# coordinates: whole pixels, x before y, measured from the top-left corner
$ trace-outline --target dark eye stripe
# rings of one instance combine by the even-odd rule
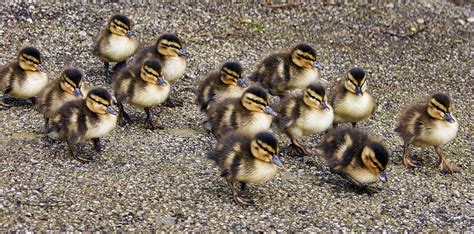
[[[256,144],[257,142],[257,146],[258,144],[260,148],[261,148],[268,153],[272,155],[273,155],[273,152],[272,152],[268,149],[262,145],[257,141]]]
[[[447,112],[445,111],[436,105],[432,103],[431,103],[434,108],[444,113]]]
[[[266,104],[258,100],[250,98],[247,98],[254,102],[258,104],[266,106]]]
[[[299,54],[299,56],[305,59],[313,61],[315,60],[313,59],[308,56]]]
[[[310,97],[319,101],[322,101],[316,97],[312,95],[308,92],[307,93]]]
[[[37,62],[24,56],[22,56],[24,59],[32,63],[37,63]]]
[[[163,45],[174,48],[180,50],[178,49],[182,49],[180,47],[172,44],[169,44],[163,43]]]
[[[235,75],[230,73],[225,70],[223,70],[224,73],[237,79],[240,77],[235,76]]]

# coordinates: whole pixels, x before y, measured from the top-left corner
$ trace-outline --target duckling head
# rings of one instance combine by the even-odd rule
[[[78,69],[73,68],[69,68],[65,70],[64,70],[62,74],[61,73],[60,84],[61,89],[67,93],[80,97],[83,97],[83,94],[81,90],[83,75]]]
[[[184,49],[182,47],[182,43],[178,36],[174,34],[162,34],[158,39],[156,45],[156,49],[159,54],[166,56],[178,56],[187,57],[189,56],[188,52]]]
[[[28,71],[40,71],[44,73],[47,71],[44,67],[41,62],[41,55],[39,51],[35,48],[31,47],[27,47],[22,49],[19,53],[18,58],[19,65],[23,70]]]
[[[311,83],[313,84],[308,85],[304,91],[303,100],[306,105],[310,107],[318,109],[328,111],[326,112],[330,111],[330,107],[327,104],[327,98],[325,90],[325,88],[321,85],[315,82]]]
[[[322,65],[316,60],[316,51],[310,46],[306,44],[300,44],[296,46],[291,50],[291,58],[293,63],[298,66],[302,68],[311,68],[315,67],[321,70],[323,69]]]
[[[108,24],[108,28],[111,33],[116,35],[123,36],[131,37],[135,35],[131,29],[131,22],[129,18],[123,15],[116,15],[112,16]]]
[[[279,148],[277,140],[273,135],[268,132],[259,132],[254,138],[251,142],[251,152],[254,157],[260,160],[265,162],[272,163],[279,167],[283,167],[283,165],[278,154]]]
[[[388,181],[387,174],[383,171],[385,170],[389,160],[389,154],[385,147],[381,144],[377,142],[372,142],[363,148],[361,157],[362,161],[365,166],[370,172],[374,174],[378,174],[380,181],[384,182],[384,183]]]
[[[162,68],[161,64],[156,60],[147,60],[142,64],[140,72],[140,78],[149,83],[158,85],[163,86],[167,84],[161,74]]]
[[[437,93],[433,95],[429,98],[428,104],[428,108],[427,110],[429,115],[435,119],[444,120],[448,121],[449,123],[453,123],[456,121],[455,120],[451,113],[452,109],[451,101],[448,95],[441,93]]]
[[[349,91],[360,96],[362,96],[364,92],[366,92],[367,88],[366,75],[365,71],[361,68],[357,67],[354,67],[349,70],[347,74],[347,78],[345,83],[345,88]]]
[[[221,76],[220,77],[221,82],[227,85],[234,85],[238,86],[245,87],[245,80],[241,77],[243,70],[243,69],[240,63],[236,62],[227,62],[222,65],[220,72]]]
[[[256,87],[251,87],[246,90],[242,96],[241,101],[242,105],[248,110],[254,112],[259,112],[266,113],[275,116],[278,114],[269,106],[269,101],[268,94],[263,89]]]
[[[85,101],[88,108],[90,110],[95,113],[103,115],[108,114],[116,115],[119,113],[113,108],[112,103],[113,99],[109,92],[106,89],[99,87],[91,90],[88,94]]]

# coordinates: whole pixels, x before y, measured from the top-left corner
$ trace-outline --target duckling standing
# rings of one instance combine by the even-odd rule
[[[104,66],[107,76],[110,82],[109,65],[110,62],[115,62],[117,63],[112,70],[116,71],[125,66],[127,58],[131,57],[137,50],[139,46],[139,42],[133,37],[135,35],[131,29],[132,24],[129,18],[123,15],[113,15],[109,21],[106,27],[101,30],[97,37],[94,45],[93,54],[97,56],[100,60],[104,62]]]
[[[125,69],[120,72],[116,79],[114,86],[115,93],[120,111],[119,116],[119,124],[123,125],[124,124],[131,121],[129,115],[124,111],[123,102],[125,102],[138,107],[144,108],[146,115],[147,115],[145,128],[153,130],[156,127],[152,124],[151,111],[151,107],[156,106],[164,102],[167,98],[170,91],[170,86],[166,80],[162,77],[162,67],[157,60],[147,60],[140,66],[133,66]]]
[[[201,108],[201,111],[206,111],[211,102],[217,102],[224,98],[232,98],[241,97],[244,91],[245,81],[241,77],[243,69],[240,63],[236,62],[226,62],[221,66],[220,70],[210,73],[200,84],[197,91],[197,102]]]
[[[396,129],[395,130],[404,141],[404,146],[403,161],[406,167],[416,167],[415,163],[411,161],[409,151],[409,145],[412,144],[419,147],[423,147],[434,146],[435,150],[439,157],[439,167],[441,171],[448,173],[455,173],[461,171],[446,159],[441,147],[456,137],[458,129],[458,122],[452,114],[452,103],[448,95],[442,93],[438,93],[433,95],[425,102],[416,103],[410,106],[402,112]]]
[[[85,99],[72,101],[66,103],[60,108],[55,116],[51,120],[51,126],[47,133],[48,137],[59,139],[66,141],[71,154],[74,158],[82,162],[90,161],[90,158],[84,158],[77,154],[76,149],[76,144],[92,139],[94,145],[94,149],[99,153],[101,150],[100,137],[104,136],[114,129],[116,125],[118,112],[112,107],[112,97],[107,90],[100,88],[93,88],[88,94]]]
[[[323,69],[320,63],[316,61],[316,51],[310,46],[306,44],[300,44],[292,48],[290,52],[272,54],[264,59],[258,66],[257,71],[250,75],[250,80],[261,83],[262,86],[269,91],[271,95],[284,96],[289,90],[298,89],[303,89],[313,82],[317,81],[321,82],[320,77],[320,73],[318,69]]]
[[[334,118],[334,128],[340,123],[351,123],[354,128],[356,123],[367,119],[374,113],[376,105],[374,98],[367,91],[367,80],[365,71],[360,68],[356,67],[349,70],[347,77],[345,82],[334,89],[330,95],[330,103],[334,110],[335,117]]]
[[[45,129],[48,129],[49,120],[57,111],[63,104],[69,101],[77,100],[82,99],[85,92],[85,88],[83,84],[83,74],[80,70],[73,68],[68,68],[63,71],[60,77],[49,84],[46,88],[42,90],[38,96],[38,108],[41,113],[43,113],[45,122]]]
[[[26,47],[19,51],[18,59],[0,68],[0,92],[22,99],[30,99],[34,105],[36,101],[35,97],[48,83],[48,78],[44,67],[41,62],[42,60],[40,52],[36,49],[32,47]],[[4,96],[0,101],[0,109],[5,109],[11,107],[3,101]]]
[[[323,150],[323,154],[331,171],[342,176],[346,179],[354,184],[358,187],[365,188],[368,184],[376,182],[379,180],[385,183],[388,179],[385,170],[389,161],[389,154],[384,145],[377,141],[372,139],[365,133],[356,129],[347,127],[335,129],[326,134],[319,148]]]
[[[167,82],[172,83],[184,75],[187,64],[186,59],[189,55],[183,47],[181,40],[177,36],[173,34],[162,34],[158,39],[155,45],[144,48],[139,51],[135,58],[134,62],[138,64],[142,64],[146,59],[157,59],[162,66],[162,76]]]
[[[209,121],[212,133],[218,138],[220,138],[229,132],[233,130],[252,136],[259,132],[264,131],[269,129],[272,122],[273,116],[277,115],[269,105],[269,101],[267,93],[263,89],[256,87],[249,87],[240,98],[229,98],[217,103],[215,103],[209,111]]]
[[[236,132],[232,132],[219,141],[216,147],[208,156],[209,159],[213,160],[220,169],[221,175],[226,181],[227,185],[232,192],[234,201],[241,206],[246,206],[251,204],[252,202],[239,196],[237,189],[233,186],[236,181],[240,181],[243,189],[247,183],[264,183],[271,179],[276,175],[279,167],[284,167],[278,155],[279,148],[277,140],[273,135],[268,132],[261,132],[252,137],[242,134]]]
[[[313,155],[313,153],[298,142],[298,139],[306,136],[325,131],[330,127],[333,121],[334,115],[332,108],[327,103],[325,88],[321,85],[315,82],[306,87],[303,93],[288,96],[279,104],[280,108],[278,112],[277,122],[280,129],[291,139],[292,145],[300,150],[305,155]]]

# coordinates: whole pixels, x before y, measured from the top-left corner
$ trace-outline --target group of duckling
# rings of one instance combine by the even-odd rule
[[[268,55],[248,77],[243,77],[243,66],[237,61],[224,62],[215,72],[210,73],[199,83],[196,102],[207,117],[206,123],[218,141],[208,157],[216,162],[237,204],[245,206],[252,202],[241,197],[233,183],[240,182],[243,190],[247,183],[263,183],[274,177],[279,168],[283,168],[278,140],[269,130],[273,125],[287,136],[298,153],[309,156],[322,155],[331,171],[341,176],[361,188],[378,181],[387,182],[385,171],[389,162],[389,152],[381,141],[356,128],[356,123],[369,119],[376,109],[376,101],[368,90],[368,79],[365,71],[357,67],[351,68],[347,73],[344,81],[327,92],[319,73],[324,68],[317,60],[316,50],[306,44],[299,44],[287,51]],[[114,15],[99,33],[92,53],[103,62],[108,83],[113,82],[113,96],[102,87],[88,88],[84,80],[84,75],[78,68],[65,68],[57,80],[49,82],[39,50],[28,46],[19,52],[17,59],[0,68],[0,91],[17,98],[31,100],[44,117],[45,125],[45,137],[66,141],[70,152],[74,158],[84,162],[91,160],[77,153],[76,145],[92,139],[95,151],[101,152],[100,139],[116,127],[117,122],[121,125],[130,123],[131,119],[124,107],[124,103],[143,109],[146,114],[145,129],[155,129],[152,119],[151,108],[166,102],[172,86],[185,73],[188,54],[184,49],[181,40],[174,34],[162,34],[153,45],[140,49],[140,44],[134,36],[130,19],[122,15]],[[453,104],[447,94],[436,93],[424,101],[410,105],[401,112],[396,131],[404,142],[403,163],[408,167],[416,167],[409,154],[409,145],[422,147],[433,146],[440,159],[439,167],[443,172],[454,173],[460,170],[448,161],[440,147],[455,138],[459,125],[451,112]],[[325,134],[318,146],[310,150],[300,142],[301,138],[321,133]],[[0,109],[5,109],[10,106],[1,98]],[[351,123],[353,127],[337,127],[345,123]],[[110,72],[109,63],[116,63]],[[126,60],[134,56],[128,66]],[[272,105],[271,100],[280,100]]]

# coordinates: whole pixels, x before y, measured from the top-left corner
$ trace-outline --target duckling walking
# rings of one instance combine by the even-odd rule
[[[167,82],[172,83],[184,75],[187,64],[186,59],[189,55],[187,51],[183,47],[181,40],[174,34],[162,34],[157,40],[156,44],[152,46],[149,46],[140,50],[136,56],[134,62],[138,64],[142,64],[146,59],[157,59],[162,66],[162,76]]]
[[[335,129],[326,134],[319,148],[321,148],[324,156],[331,171],[332,172],[340,175],[360,188],[367,188],[366,186],[379,180],[385,183],[388,180],[386,175],[385,170],[389,161],[389,154],[384,145],[377,141],[372,139],[365,133],[356,129],[348,127]]]
[[[85,99],[68,102],[62,106],[51,120],[51,126],[47,133],[48,137],[59,139],[66,141],[72,157],[82,162],[87,162],[91,160],[90,158],[85,158],[77,154],[76,149],[76,144],[92,139],[95,151],[100,152],[101,150],[100,138],[106,135],[115,128],[117,120],[118,113],[112,106],[112,96],[104,88],[95,88],[90,91]]]
[[[34,105],[36,101],[36,96],[48,83],[48,78],[46,72],[46,70],[42,64],[42,60],[40,52],[35,48],[29,47],[21,49],[18,55],[17,60],[13,61],[6,65],[0,68],[0,92],[22,99],[30,99]],[[0,101],[0,110],[9,108],[11,106],[4,102],[4,96]]]
[[[94,45],[93,54],[97,56],[100,60],[104,62],[104,67],[110,83],[109,64],[111,62],[115,62],[117,63],[112,70],[116,71],[125,66],[126,60],[136,52],[139,46],[139,42],[132,36],[136,35],[131,30],[131,23],[130,19],[123,15],[113,15],[105,28],[101,30],[97,37]]]
[[[356,67],[349,70],[347,77],[345,82],[334,89],[330,95],[330,103],[334,110],[335,117],[334,118],[334,127],[341,123],[351,123],[354,128],[357,122],[363,121],[369,118],[373,113],[376,107],[375,100],[367,91],[367,80],[365,71],[360,68]]]
[[[209,122],[211,126],[211,130],[216,138],[220,138],[229,132],[234,130],[251,136],[259,132],[269,130],[273,117],[277,115],[269,105],[268,94],[263,89],[256,87],[251,87],[246,90],[241,98],[229,98],[213,105],[211,109],[209,109]]]
[[[232,98],[241,97],[244,91],[245,82],[243,78],[241,77],[243,69],[240,63],[236,62],[226,62],[221,66],[220,70],[210,73],[205,79],[201,81],[197,91],[197,104],[201,107],[201,111],[206,111],[211,102],[215,103],[225,98]]]
[[[333,121],[334,115],[332,108],[327,103],[327,99],[325,89],[323,86],[315,82],[306,87],[303,93],[288,96],[279,103],[280,108],[278,112],[277,122],[279,127],[291,140],[293,146],[300,150],[303,155],[313,155],[314,153],[306,148],[297,141],[302,137],[325,131],[330,127]]]
[[[234,201],[239,205],[243,207],[251,204],[252,202],[239,196],[237,189],[233,186],[237,180],[242,183],[242,188],[247,183],[264,183],[271,179],[276,175],[279,167],[284,167],[278,155],[279,148],[277,140],[273,135],[268,132],[261,132],[252,137],[235,132],[229,134],[217,143],[216,147],[208,156],[209,159],[213,160],[220,169],[221,175],[226,181],[227,185],[232,192]]]
[[[451,173],[455,173],[461,171],[457,167],[447,160],[441,148],[441,146],[451,141],[456,137],[458,129],[458,122],[452,114],[452,102],[448,95],[441,93],[436,93],[429,98],[426,102],[421,102],[413,104],[402,112],[396,129],[395,130],[404,141],[404,146],[403,161],[406,167],[416,167],[415,163],[410,159],[409,146],[411,144],[420,147],[434,146],[435,150],[439,157],[439,167],[442,172]]]
[[[45,129],[48,129],[49,120],[57,111],[63,104],[70,101],[82,99],[85,92],[85,88],[83,84],[83,74],[80,70],[73,68],[69,68],[64,70],[59,78],[53,81],[44,89],[40,93],[38,96],[38,108],[41,113],[43,113],[45,122]]]
[[[289,90],[306,88],[311,83],[316,81],[321,82],[319,69],[323,69],[321,65],[316,59],[317,58],[316,51],[310,46],[306,44],[300,44],[292,48],[290,52],[279,53],[273,54],[265,58],[258,66],[257,71],[250,75],[250,79],[256,82],[260,82],[263,87],[269,91],[271,95],[284,96]]]
[[[138,107],[144,108],[146,115],[147,115],[145,128],[153,130],[155,128],[152,122],[151,112],[151,108],[164,102],[167,98],[170,91],[170,86],[166,80],[162,76],[162,67],[157,60],[147,60],[140,66],[133,66],[125,69],[120,72],[116,79],[114,86],[115,93],[120,111],[119,116],[119,124],[123,125],[124,124],[131,121],[130,116],[124,111],[123,102],[125,102]]]

